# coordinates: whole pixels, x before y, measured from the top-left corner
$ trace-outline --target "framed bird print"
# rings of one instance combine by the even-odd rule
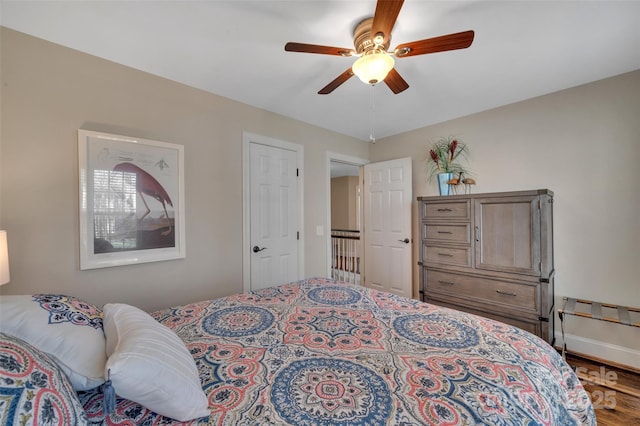
[[[78,129],[80,233],[80,270],[185,258],[184,203],[184,150],[182,145]]]

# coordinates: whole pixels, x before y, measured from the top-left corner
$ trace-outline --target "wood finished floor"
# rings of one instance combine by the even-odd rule
[[[583,385],[590,396],[595,409],[597,424],[601,426],[640,425],[640,371],[635,371],[613,365],[601,360],[588,358],[575,354],[567,353],[567,361],[576,371]]]

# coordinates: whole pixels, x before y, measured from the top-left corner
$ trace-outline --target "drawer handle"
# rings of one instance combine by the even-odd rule
[[[438,283],[442,285],[444,285],[451,286],[455,284],[455,283],[447,281],[438,280]]]
[[[437,211],[440,212],[450,212],[453,210],[449,208],[438,208]]]
[[[452,232],[450,231],[437,231],[438,234],[452,234]]]
[[[453,255],[448,253],[438,253],[438,256],[449,257],[453,257]]]
[[[509,292],[501,290],[496,290],[496,293],[503,295],[512,296],[514,297],[518,295],[517,294],[512,292]]]

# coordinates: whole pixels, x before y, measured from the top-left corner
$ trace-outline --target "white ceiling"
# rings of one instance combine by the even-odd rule
[[[245,103],[364,140],[369,140],[372,122],[377,139],[634,70],[640,69],[640,1],[442,1],[406,0],[392,34],[391,49],[398,44],[473,29],[476,38],[469,49],[396,59],[396,68],[411,87],[396,96],[383,84],[371,88],[354,77],[327,96],[316,93],[351,65],[355,58],[285,52],[284,45],[289,41],[352,48],[352,30],[361,19],[374,15],[376,0],[312,1],[308,0],[252,1],[7,1],[1,0],[1,25]]]

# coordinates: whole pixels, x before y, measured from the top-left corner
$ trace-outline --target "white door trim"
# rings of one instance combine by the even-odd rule
[[[250,222],[251,214],[250,191],[250,169],[251,165],[250,150],[250,144],[253,143],[289,150],[296,152],[296,159],[299,172],[298,189],[298,223],[300,235],[298,242],[298,276],[301,280],[304,276],[304,214],[303,210],[304,204],[304,174],[303,170],[304,162],[304,147],[301,145],[272,138],[248,132],[242,132],[242,162],[243,184],[243,252],[242,256],[243,262],[243,288],[245,292],[250,291],[251,283],[251,243]]]
[[[326,217],[326,247],[327,253],[326,257],[327,267],[327,277],[331,277],[331,262],[328,260],[331,259],[331,161],[338,161],[343,163],[352,164],[356,166],[362,166],[369,163],[369,160],[361,158],[328,151],[327,150],[326,157],[326,204],[327,208]]]

